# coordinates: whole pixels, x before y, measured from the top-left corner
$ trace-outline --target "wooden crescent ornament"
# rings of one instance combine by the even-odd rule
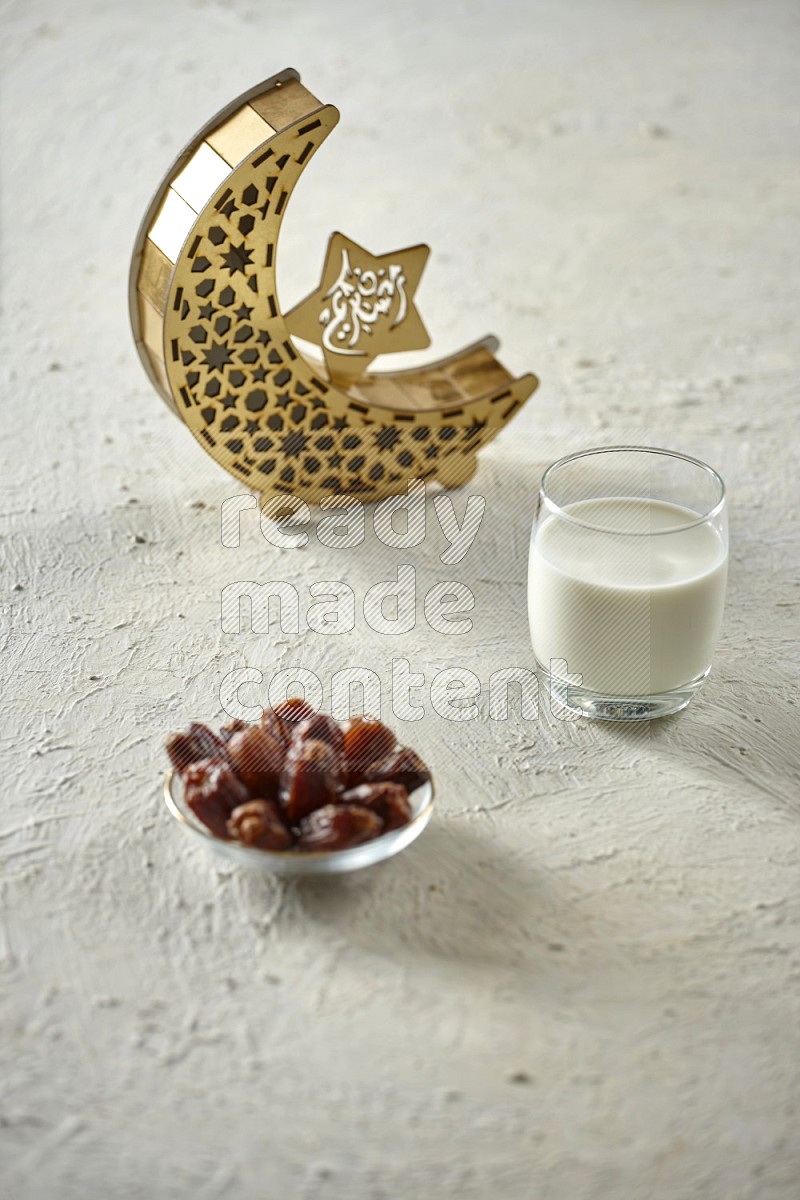
[[[199,132],[171,168],[148,209],[137,236],[130,274],[130,313],[137,348],[153,385],[209,454],[235,478],[265,496],[281,494],[316,503],[336,494],[355,494],[368,501],[405,491],[409,478],[435,480],[446,487],[460,485],[474,474],[477,449],[491,439],[539,385],[533,374],[515,378],[493,356],[499,344],[491,337],[427,366],[392,372],[355,374],[329,340],[324,362],[308,357],[295,343],[279,303],[276,279],[278,234],[291,194],[303,170],[338,121],[338,110],[322,103],[301,84],[299,74],[289,68],[236,99]],[[372,348],[391,349],[402,319],[413,326],[401,253],[371,261],[394,269],[395,289],[375,320]],[[412,247],[409,271],[423,266],[428,247]],[[302,304],[288,317],[295,328],[310,327]],[[353,251],[344,262],[355,278],[358,272]],[[330,306],[317,319],[335,328]],[[412,337],[427,337],[417,315]],[[338,314],[340,340],[346,319]]]

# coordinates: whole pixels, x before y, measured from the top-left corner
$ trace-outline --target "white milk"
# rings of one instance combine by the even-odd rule
[[[708,671],[722,618],[727,568],[727,548],[719,532],[707,523],[649,537],[648,533],[672,528],[698,518],[698,514],[678,505],[644,499],[609,498],[576,502],[563,508],[570,517],[619,532],[601,532],[549,515],[536,528],[529,561],[528,603],[532,642],[537,659],[549,670],[552,660],[566,660],[566,666],[553,672],[560,677],[582,675],[581,686],[607,695],[630,696],[655,694],[679,688]]]

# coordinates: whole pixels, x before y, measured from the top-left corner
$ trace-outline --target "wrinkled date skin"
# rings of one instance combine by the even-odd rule
[[[194,741],[188,733],[174,733],[169,736],[166,743],[166,748],[169,759],[175,769],[182,773],[194,762],[198,761],[197,749]]]
[[[225,741],[204,724],[192,723],[187,732],[174,734],[169,737],[166,747],[171,763],[182,774],[188,766],[201,760],[227,761],[227,752]]]
[[[409,747],[402,747],[380,761],[373,762],[361,775],[365,782],[389,782],[403,785],[408,795],[430,779],[430,772],[420,757]]]
[[[356,805],[329,804],[310,813],[300,824],[297,849],[303,851],[335,851],[355,846],[379,836],[383,831],[383,821],[377,813]]]
[[[404,826],[410,822],[412,813],[405,787],[399,784],[388,783],[364,783],[348,790],[341,796],[341,803],[358,805],[377,813],[382,819],[385,832]]]
[[[324,714],[318,713],[299,722],[294,729],[292,741],[309,741],[314,740],[324,742],[332,748],[340,760],[344,754],[344,733],[338,722],[333,718]]]
[[[228,838],[227,821],[234,809],[249,801],[249,795],[244,785],[233,772],[228,764],[212,760],[201,760],[188,767],[184,774],[185,801],[199,819],[218,837]]]
[[[341,788],[341,760],[330,746],[320,741],[310,740],[293,742],[287,755],[281,779],[280,798],[286,820],[289,825],[298,825],[309,813],[335,800]]]
[[[382,759],[392,750],[396,743],[395,735],[381,722],[362,718],[351,719],[344,731],[344,745],[346,778],[348,785],[353,785],[363,779],[366,768],[371,764]]]
[[[274,709],[270,708],[265,708],[259,723],[259,727],[265,730],[277,741],[285,748],[286,744],[283,726]]]
[[[408,824],[414,815],[408,796],[431,777],[426,765],[411,748],[397,746],[395,735],[384,723],[364,716],[343,723],[313,710],[306,700],[292,699],[265,711],[257,726],[233,719],[217,733],[201,723],[193,723],[187,731],[170,735],[167,741],[168,757],[183,779],[186,804],[216,836],[266,850],[342,850]]]
[[[230,837],[236,839],[249,846],[268,851],[281,851],[290,848],[295,840],[283,821],[279,804],[274,800],[255,799],[234,809],[227,823],[227,831]]]
[[[290,743],[298,724],[304,720],[314,716],[314,709],[307,701],[297,698],[290,698],[272,709],[266,709],[262,715],[261,724],[281,739],[286,747]]]
[[[220,730],[220,737],[226,745],[229,744],[233,736],[238,732],[243,731],[249,728],[247,723],[238,718],[234,718],[229,722],[222,726]]]
[[[252,726],[235,733],[227,748],[232,765],[252,797],[275,799],[285,757],[285,750],[282,742],[278,740],[264,727]]]

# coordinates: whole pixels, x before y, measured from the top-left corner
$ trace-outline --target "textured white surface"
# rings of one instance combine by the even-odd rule
[[[3,4],[2,373],[3,766],[0,982],[3,1051],[0,1148],[5,1194],[16,1198],[457,1198],[788,1200],[797,1196],[800,1022],[797,647],[800,570],[797,523],[798,27],[793,3],[412,3],[46,3]],[[338,639],[222,635],[218,593],[233,579],[349,580],[359,596],[408,557],[374,542],[339,555],[318,545],[280,554],[247,525],[239,551],[219,546],[219,503],[236,490],[152,393],[132,349],[125,304],[128,257],[139,218],[169,161],[197,127],[238,92],[290,64],[343,116],[294,197],[281,250],[286,306],[315,285],[327,232],[337,227],[376,251],[427,239],[434,250],[417,299],[441,353],[494,329],[512,369],[538,371],[543,388],[486,455],[471,489],[487,496],[487,515],[470,554],[454,569],[437,560],[444,541],[433,532],[415,555],[420,586],[457,577],[475,590],[474,632],[454,640],[419,625],[399,647],[365,628]],[[576,446],[627,440],[674,446],[710,458],[730,482],[733,542],[728,610],[714,675],[701,698],[681,717],[635,730],[553,720],[480,722],[452,725],[431,713],[407,734],[435,766],[441,800],[433,824],[415,847],[377,871],[325,886],[280,885],[213,862],[168,822],[158,797],[163,732],[193,717],[218,718],[218,681],[234,667],[375,665],[385,680],[400,653],[427,675],[456,662],[486,678],[497,667],[530,664],[523,579],[533,495],[542,464]]]

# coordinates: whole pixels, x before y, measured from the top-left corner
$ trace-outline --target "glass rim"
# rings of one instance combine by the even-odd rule
[[[715,518],[722,510],[726,502],[726,487],[723,479],[713,467],[699,459],[681,452],[658,447],[627,445],[596,447],[571,453],[550,464],[545,470],[540,481],[539,496],[560,519],[589,530],[624,537],[651,537],[680,532],[706,523]],[[712,507],[692,520],[662,529],[642,531],[632,531],[616,530],[584,520],[567,512],[547,491],[548,477],[559,468],[577,460],[603,454],[615,454],[620,453],[652,454],[680,460],[699,468],[716,483],[720,496]]]

